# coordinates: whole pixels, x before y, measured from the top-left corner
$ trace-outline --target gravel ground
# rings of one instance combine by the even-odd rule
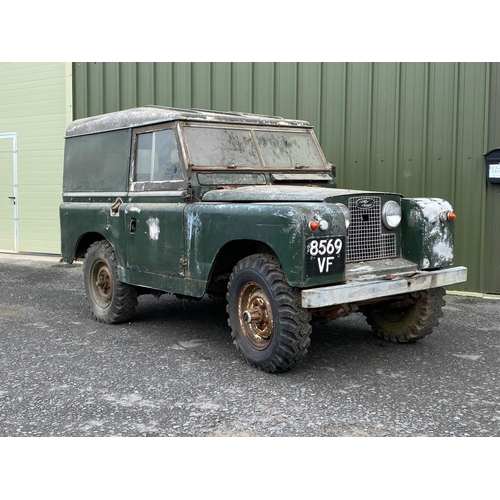
[[[140,296],[136,319],[131,323],[110,326],[97,323],[89,314],[84,295],[81,265],[70,266],[52,261],[0,258],[0,436],[164,436],[357,437],[457,436],[494,437],[500,436],[500,301],[447,295],[444,316],[434,334],[413,345],[395,345],[373,336],[363,317],[357,314],[313,329],[311,348],[304,361],[291,372],[279,375],[266,374],[245,363],[231,342],[225,311],[208,300],[184,302],[170,296]]]

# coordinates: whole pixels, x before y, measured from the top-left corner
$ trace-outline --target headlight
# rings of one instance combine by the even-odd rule
[[[394,201],[389,201],[384,204],[382,211],[382,221],[386,228],[390,229],[394,229],[398,227],[401,222],[402,214],[399,204]]]
[[[349,209],[345,205],[340,203],[336,203],[336,206],[341,209],[343,213],[345,218],[346,228],[348,228],[350,224],[350,214]]]

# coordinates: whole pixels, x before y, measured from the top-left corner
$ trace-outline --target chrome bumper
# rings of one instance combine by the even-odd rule
[[[304,290],[301,292],[302,308],[318,308],[364,301],[376,298],[392,296],[465,282],[467,278],[467,268],[461,266],[453,268],[433,271],[416,271],[412,273],[389,275],[365,281],[353,281],[338,285]]]

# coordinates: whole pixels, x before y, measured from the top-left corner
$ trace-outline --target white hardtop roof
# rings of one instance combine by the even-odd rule
[[[229,112],[194,109],[186,109],[157,106],[144,106],[76,120],[71,123],[67,129],[66,137],[77,136],[122,129],[178,120],[186,121],[224,123],[289,127],[312,128],[308,121],[292,120],[276,116],[271,116],[239,112]]]

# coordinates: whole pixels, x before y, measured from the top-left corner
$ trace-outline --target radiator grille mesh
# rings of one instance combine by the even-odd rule
[[[349,199],[349,207],[351,221],[348,231],[348,238],[346,252],[346,262],[356,262],[375,259],[396,257],[396,236],[394,233],[388,234],[382,234],[381,209],[381,198],[374,196],[365,196],[361,197],[353,197]],[[357,202],[361,199],[370,199],[374,201],[374,207],[367,209],[358,207]]]

